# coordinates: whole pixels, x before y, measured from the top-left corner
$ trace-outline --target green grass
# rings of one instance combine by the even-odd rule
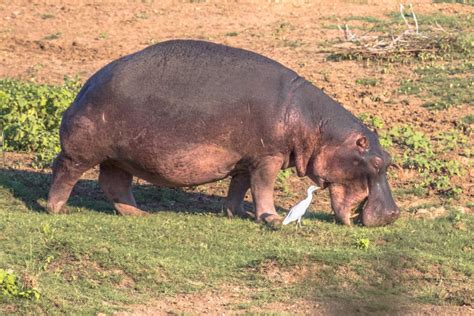
[[[433,3],[456,3],[461,4],[474,5],[474,0],[433,0]]]
[[[408,79],[402,81],[399,90],[400,94],[415,95],[426,100],[424,106],[430,109],[442,110],[454,106],[458,106],[463,104],[474,105],[474,95],[473,90],[474,84],[473,67],[473,63],[464,63],[458,66],[444,65],[427,65],[416,68],[415,72],[418,76],[416,80]]]
[[[378,80],[375,78],[360,78],[355,80],[356,84],[362,85],[365,86],[372,86],[372,87],[377,85],[378,84]]]
[[[370,23],[380,23],[384,21],[380,19],[375,17],[369,16],[349,16],[344,18],[345,21],[360,21]]]
[[[465,116],[462,120],[464,123],[469,124],[474,124],[474,114],[470,114],[470,115]]]
[[[39,301],[1,297],[0,312],[15,311],[19,313],[45,314],[70,313],[88,314],[118,310],[124,306],[179,293],[190,293],[218,288],[225,285],[236,285],[253,290],[242,294],[251,298],[250,303],[229,307],[239,309],[274,301],[289,302],[297,298],[315,301],[330,301],[347,306],[348,311],[391,312],[415,303],[459,305],[472,303],[473,292],[470,283],[474,270],[472,244],[473,216],[455,212],[446,217],[433,220],[416,220],[404,218],[390,226],[381,228],[347,227],[334,224],[331,216],[319,210],[308,215],[301,230],[289,226],[276,231],[248,220],[228,219],[214,212],[217,208],[212,202],[207,210],[188,202],[193,193],[167,194],[168,199],[178,199],[173,213],[164,205],[155,203],[163,196],[161,191],[144,186],[134,187],[139,203],[146,209],[157,211],[151,217],[139,218],[113,216],[110,204],[104,202],[94,181],[81,181],[70,201],[71,215],[53,216],[41,212],[48,187],[49,176],[37,173],[1,170],[0,179],[0,269],[11,269],[40,293]],[[283,283],[264,272],[269,267],[295,275],[291,282]],[[189,203],[180,205],[180,197]]]
[[[46,40],[54,40],[60,38],[61,34],[61,32],[56,32],[51,34],[50,34],[44,37],[43,39]]]
[[[224,35],[226,36],[233,37],[238,36],[239,33],[234,31],[230,32],[229,32]]]

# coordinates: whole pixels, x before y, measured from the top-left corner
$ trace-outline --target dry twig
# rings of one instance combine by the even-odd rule
[[[410,3],[410,9],[415,25],[414,29],[409,23],[404,14],[404,6],[400,3],[400,14],[405,23],[407,29],[397,36],[387,34],[377,35],[369,35],[357,36],[351,32],[347,24],[344,29],[338,25],[339,29],[344,35],[345,42],[340,43],[333,46],[336,54],[347,56],[355,56],[369,59],[373,58],[388,57],[393,54],[404,55],[414,55],[425,52],[435,52],[440,49],[440,40],[451,41],[455,40],[455,34],[451,34],[446,31],[438,24],[436,28],[432,27],[430,31],[425,33],[420,33],[417,18],[412,5]]]

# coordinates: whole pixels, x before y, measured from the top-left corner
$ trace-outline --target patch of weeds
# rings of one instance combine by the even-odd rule
[[[9,298],[30,299],[35,300],[39,300],[41,296],[39,292],[35,288],[30,288],[20,283],[20,282],[17,276],[13,271],[8,271],[0,268],[0,297]]]
[[[358,236],[354,237],[354,246],[358,249],[364,250],[368,250],[370,245],[370,241],[368,237],[364,236]]]
[[[277,181],[277,184],[278,188],[287,194],[290,194],[291,192],[288,182],[289,177],[292,175],[292,170],[291,168],[287,168],[289,169],[282,170],[278,173],[276,183]]]
[[[466,123],[467,124],[474,124],[474,114],[469,114],[462,118],[462,122]]]
[[[285,32],[285,31],[294,29],[294,28],[290,23],[286,22],[279,22],[275,28],[273,33],[278,36]]]
[[[98,39],[99,39],[103,40],[108,38],[108,33],[106,32],[103,32],[99,33]]]
[[[225,34],[225,36],[232,37],[234,37],[238,35],[239,33],[234,31],[233,32],[229,32]]]
[[[382,147],[388,150],[395,145],[400,149],[401,155],[393,157],[404,168],[416,170],[421,175],[420,182],[410,191],[418,196],[426,194],[430,190],[434,190],[437,194],[450,198],[457,198],[462,194],[462,189],[454,185],[451,181],[452,177],[463,175],[465,172],[464,167],[456,160],[449,158],[443,158],[443,154],[450,151],[461,148],[468,143],[468,137],[457,130],[451,130],[439,133],[431,137],[406,125],[396,126],[386,130],[383,120],[377,116],[372,116],[365,113],[361,113],[358,118],[370,128],[376,130],[379,136],[379,140]]]
[[[299,47],[303,45],[303,41],[299,40],[292,40],[284,39],[282,42],[282,46],[286,47],[295,48]]]
[[[73,101],[80,87],[80,82],[66,78],[63,85],[57,86],[24,82],[12,79],[6,79],[0,80],[0,126],[4,135],[4,150],[19,151],[28,151],[35,152],[35,167],[42,167],[48,165],[60,150],[58,130],[63,112],[68,108]]]
[[[450,131],[442,132],[435,136],[435,138],[438,142],[438,151],[447,150],[451,150],[456,149],[468,143],[468,137],[460,133],[456,130],[448,130]]]
[[[418,78],[414,80],[410,79],[401,82],[398,92],[407,95],[416,95],[421,98],[430,100],[423,105],[429,109],[438,110],[446,109],[453,106],[457,106],[463,104],[474,104],[474,76],[471,72],[473,66],[472,63],[466,63],[459,66],[448,66],[442,65],[434,66],[428,65],[417,68],[414,72],[418,74]]]
[[[43,38],[45,40],[54,40],[60,38],[61,34],[61,32],[55,32],[57,33],[53,33],[48,35]]]
[[[461,212],[457,211],[453,211],[448,217],[448,219],[452,222],[456,224],[461,222],[463,219],[463,214]]]
[[[372,86],[372,87],[377,85],[378,84],[378,80],[375,78],[360,78],[355,80],[356,84],[362,85],[365,86]]]
[[[349,16],[344,18],[345,21],[361,21],[369,23],[381,23],[384,21],[380,19],[375,17],[369,16]]]
[[[433,3],[454,3],[470,5],[474,5],[474,2],[471,0],[433,0]]]
[[[142,19],[145,20],[149,18],[146,12],[142,11],[139,12],[134,14],[134,17],[138,19]]]
[[[387,136],[390,137],[392,142],[399,145],[402,149],[401,163],[404,168],[413,169],[417,170],[422,177],[420,185],[424,188],[431,189],[441,195],[451,198],[458,198],[462,192],[461,188],[457,187],[451,183],[451,177],[462,175],[463,171],[461,164],[455,160],[440,158],[440,153],[434,150],[437,148],[432,144],[431,139],[422,132],[416,130],[406,125],[397,126],[389,130]],[[452,138],[449,138],[451,143],[453,142]],[[441,147],[439,150],[442,151]]]
[[[323,27],[324,29],[337,30],[342,26],[335,24],[326,24],[328,25],[323,25]],[[363,26],[359,26],[355,25],[350,27],[351,30],[367,30],[367,27]]]
[[[55,15],[54,15],[50,13],[43,13],[45,14],[41,14],[41,17],[43,20],[55,18]]]

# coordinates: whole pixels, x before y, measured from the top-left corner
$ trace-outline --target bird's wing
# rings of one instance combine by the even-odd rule
[[[302,201],[301,201],[291,208],[289,212],[285,218],[283,222],[284,225],[296,220],[304,214],[306,210],[309,205],[309,203],[305,203],[306,201],[304,200]]]

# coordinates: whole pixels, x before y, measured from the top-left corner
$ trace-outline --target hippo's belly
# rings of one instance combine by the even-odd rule
[[[112,159],[113,163],[134,175],[158,186],[174,187],[191,186],[216,181],[227,177],[234,171],[239,168],[239,163],[241,156],[237,153],[215,145],[203,144],[198,144],[186,148],[186,150],[172,150],[165,152],[156,152],[152,155],[141,152],[136,155],[133,153],[120,158]]]

